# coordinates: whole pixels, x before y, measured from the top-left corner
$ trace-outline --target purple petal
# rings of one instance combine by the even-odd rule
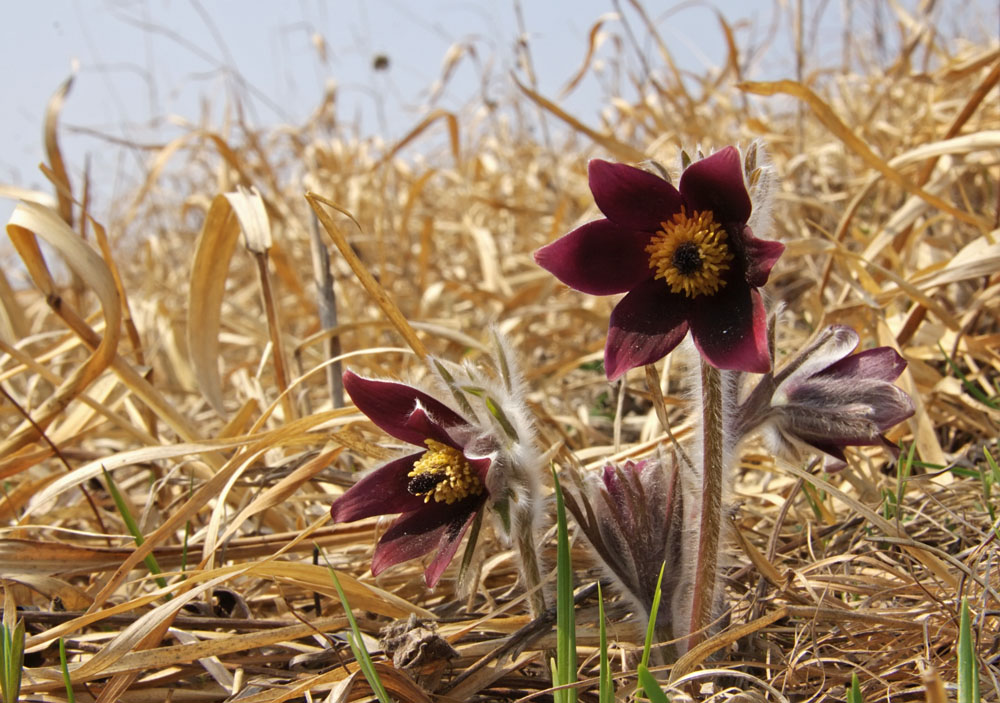
[[[394,460],[370,473],[357,482],[331,505],[331,514],[334,522],[351,522],[376,515],[390,514],[414,511],[422,507],[424,503],[423,497],[411,495],[407,489],[409,481],[408,472],[412,469],[413,463],[423,455],[419,453]]]
[[[782,407],[791,433],[815,445],[819,442],[842,446],[868,446],[882,443],[881,434],[914,414],[914,406],[909,396],[890,382],[860,377],[844,378],[814,378],[792,389],[788,403]]]
[[[421,509],[402,516],[394,522],[379,541],[372,559],[372,573],[377,575],[390,566],[422,556],[437,548],[439,552],[425,572],[425,578],[428,586],[433,587],[454,555],[460,542],[472,519],[483,504],[482,496],[474,496],[450,505],[431,502]]]
[[[442,536],[437,554],[425,570],[425,581],[428,587],[432,588],[436,585],[444,571],[455,555],[461,543],[462,538],[469,527],[476,513],[472,511],[463,523],[455,522],[449,525]]]
[[[834,467],[832,470],[839,470],[841,464],[846,465],[846,456],[843,451],[842,446],[848,445],[840,445],[824,442],[816,441],[809,443],[817,449],[826,454],[835,458],[837,463],[832,462]]]
[[[344,386],[357,408],[385,432],[398,439],[422,447],[428,435],[422,422],[416,418],[417,427],[411,427],[408,423],[418,406],[424,408],[431,418],[433,423],[444,427],[467,424],[466,420],[436,399],[410,386],[400,383],[363,378],[347,370],[343,375]]]
[[[838,473],[847,467],[847,462],[827,457],[824,462],[823,466],[823,470],[828,473]]]
[[[737,148],[730,146],[706,158],[694,163],[683,172],[680,182],[680,192],[686,204],[696,211],[711,210],[719,223],[745,223],[751,214],[752,204],[744,184],[741,158]]]
[[[786,403],[789,390],[799,384],[806,383],[808,379],[849,355],[858,345],[860,338],[854,329],[844,325],[832,325],[825,328],[791,361],[786,364],[775,376],[777,387],[773,397],[776,404]]]
[[[613,507],[614,512],[618,517],[622,517],[623,507],[625,503],[624,487],[623,484],[626,479],[624,472],[626,469],[608,462],[603,468],[601,477],[610,503]]]
[[[905,391],[887,382],[879,398],[871,398],[873,412],[872,417],[874,423],[882,430],[887,430],[914,415],[915,411],[915,406],[911,397]]]
[[[666,284],[661,281],[650,279],[634,289],[621,300],[611,314],[608,337],[605,349],[605,368],[608,379],[613,381],[629,370],[659,360],[676,347],[688,330],[687,318],[690,313],[690,305],[685,297],[671,292]]]
[[[597,206],[606,217],[620,227],[653,233],[659,230],[662,222],[668,220],[681,209],[682,199],[676,188],[658,176],[624,164],[595,159],[590,161],[588,166],[589,184]]]
[[[464,455],[471,468],[475,471],[483,485],[487,487],[487,475],[493,463],[492,457],[475,457],[471,458],[467,455]]]
[[[536,251],[534,256],[537,263],[571,288],[593,295],[607,295],[626,292],[652,275],[648,255],[644,250],[650,239],[649,233],[621,227],[605,219],[588,223]]]
[[[771,270],[774,265],[783,252],[785,247],[782,243],[771,240],[765,240],[755,237],[749,227],[744,227],[742,233],[742,242],[746,260],[746,270],[745,275],[747,283],[753,287],[760,287],[766,284]]]
[[[847,378],[856,377],[879,379],[890,382],[894,381],[903,371],[908,363],[892,347],[877,347],[842,359],[817,374],[818,376]]]
[[[699,296],[691,307],[690,324],[694,343],[708,363],[720,369],[765,373],[770,369],[770,359],[768,347],[766,313],[761,296],[757,290],[741,286],[739,281],[731,279],[726,286],[712,296]]]
[[[463,449],[440,424],[426,412],[423,407],[418,406],[406,420],[404,424],[407,429],[424,438],[432,439],[457,449]]]

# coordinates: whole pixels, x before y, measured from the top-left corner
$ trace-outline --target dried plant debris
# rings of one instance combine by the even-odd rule
[[[810,52],[805,40],[785,81],[748,81],[760,40],[722,20],[715,38],[729,48],[727,63],[696,75],[679,71],[649,9],[631,1],[596,21],[567,92],[596,75],[606,89],[600,121],[573,114],[523,72],[501,99],[456,112],[433,108],[398,142],[359,138],[339,120],[333,93],[306,123],[272,130],[234,124],[194,128],[149,153],[145,182],[107,213],[91,212],[56,139],[63,88],[52,102],[46,132],[53,192],[18,205],[6,229],[24,270],[0,274],[0,515],[0,583],[7,633],[25,633],[21,700],[67,701],[58,647],[65,646],[69,684],[77,701],[347,701],[375,696],[354,657],[355,638],[329,573],[335,570],[380,683],[394,700],[550,700],[556,556],[549,466],[558,469],[572,514],[579,700],[597,700],[598,618],[593,582],[603,578],[611,672],[620,700],[634,692],[653,574],[669,559],[656,636],[655,674],[674,700],[842,701],[857,673],[862,700],[941,700],[956,685],[960,603],[967,598],[981,699],[1000,702],[1000,322],[1000,101],[1000,46],[951,35],[935,18],[965,11],[956,1],[906,11],[896,3],[877,2],[881,24],[855,28],[835,62]],[[621,348],[622,294],[644,286],[647,277],[689,307],[672,325],[629,328],[630,342],[658,335],[650,348]],[[635,233],[653,216],[657,230],[625,248],[590,242],[606,258],[579,263],[581,248],[558,243],[569,232]],[[697,300],[729,291],[752,297],[752,320],[727,307],[721,317],[740,325],[736,348],[710,336],[720,318]],[[723,370],[718,392],[738,409],[708,420],[703,356]],[[338,384],[346,370],[349,384],[389,384],[356,408]],[[709,454],[724,468],[715,508],[702,499]],[[643,524],[661,525],[655,568],[642,561]],[[628,277],[613,269],[655,254],[662,270]],[[711,508],[718,539],[709,568],[699,546]],[[632,209],[636,184],[666,200]],[[717,447],[706,428],[717,422],[731,434]],[[359,499],[368,507],[345,521],[341,508]],[[647,302],[634,308],[651,320],[666,313]],[[399,537],[406,548],[369,567]],[[706,260],[717,273],[689,280]]]

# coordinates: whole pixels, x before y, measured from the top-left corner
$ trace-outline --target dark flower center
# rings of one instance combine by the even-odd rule
[[[431,500],[451,504],[472,495],[477,495],[483,492],[482,483],[465,458],[461,451],[431,439],[426,439],[427,451],[415,462],[411,471],[407,474],[410,479],[407,485],[408,493],[417,496],[424,496],[425,503]]]
[[[679,245],[675,250],[672,259],[673,267],[682,275],[689,276],[699,271],[702,267],[702,260],[698,246],[694,242],[688,241]]]
[[[722,276],[729,268],[734,257],[726,243],[727,235],[721,225],[714,220],[711,211],[693,211],[690,216],[683,208],[668,221],[661,223],[662,230],[658,231],[651,239],[645,250],[649,255],[649,267],[655,271],[654,279],[663,279],[674,293],[682,293],[689,298],[714,294],[727,283]]]
[[[408,492],[413,495],[421,495],[427,493],[435,488],[438,484],[447,479],[447,476],[443,473],[422,473],[411,478],[407,485]]]

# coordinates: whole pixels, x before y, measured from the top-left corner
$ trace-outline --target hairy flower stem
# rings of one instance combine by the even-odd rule
[[[541,573],[538,561],[538,554],[535,539],[533,522],[529,516],[522,516],[522,519],[516,521],[515,547],[518,551],[521,574],[524,581],[525,590],[528,594],[532,617],[536,618],[545,612],[546,607],[544,595],[541,585]]]
[[[690,629],[691,635],[688,639],[688,648],[693,647],[705,633],[698,633],[711,622],[715,591],[719,545],[720,541],[724,460],[722,373],[702,359],[701,365],[703,421],[702,425],[703,439],[702,503],[701,507],[695,580],[692,592],[692,604]]]

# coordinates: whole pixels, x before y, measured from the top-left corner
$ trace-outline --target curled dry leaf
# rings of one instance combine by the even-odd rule
[[[272,246],[271,232],[265,203],[259,191],[254,186],[249,189],[239,185],[237,191],[223,194],[235,213],[244,234],[246,247],[252,252],[260,254],[266,253]]]
[[[187,334],[188,350],[199,390],[217,413],[225,415],[219,364],[219,339],[222,303],[228,271],[240,231],[239,220],[227,196],[218,194],[213,200],[205,219],[197,241],[188,288],[187,321]]]
[[[6,457],[37,438],[36,425],[43,430],[113,362],[120,337],[122,313],[121,301],[109,269],[100,256],[77,235],[53,209],[34,203],[22,202],[15,209],[7,225],[7,232],[28,271],[55,311],[82,336],[85,324],[59,295],[37,241],[39,236],[55,249],[86,286],[93,290],[99,299],[105,321],[105,335],[85,362],[76,368],[46,401],[32,413],[34,426],[26,421],[0,444],[0,456]]]

